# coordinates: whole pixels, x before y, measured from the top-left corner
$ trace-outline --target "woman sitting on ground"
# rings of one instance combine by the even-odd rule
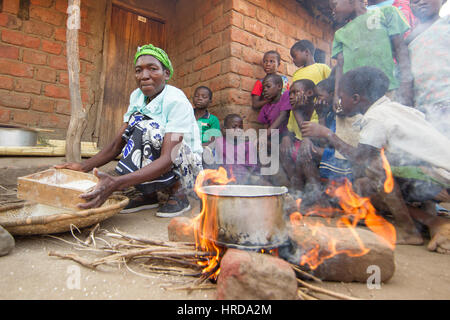
[[[139,199],[132,200],[122,213],[134,212],[158,206],[157,191],[169,188],[169,200],[157,212],[158,217],[171,217],[179,215],[190,209],[189,201],[185,193],[186,189],[193,187],[196,175],[202,169],[202,149],[199,131],[192,107],[188,99],[181,90],[167,84],[173,73],[172,65],[166,53],[161,49],[150,44],[139,48],[134,58],[136,79],[138,87],[130,96],[130,105],[124,117],[124,123],[112,143],[93,157],[80,163],[66,163],[55,167],[87,172],[93,169],[99,181],[94,190],[80,196],[88,202],[78,206],[83,209],[101,206],[113,192],[134,186],[144,195]],[[95,169],[115,159],[122,151],[123,155],[116,168],[120,176],[112,176]]]

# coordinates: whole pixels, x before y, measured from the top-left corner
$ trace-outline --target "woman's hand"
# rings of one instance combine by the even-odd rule
[[[79,208],[82,209],[96,208],[101,206],[116,189],[116,182],[117,178],[116,178],[98,170],[97,168],[94,168],[93,173],[99,180],[93,191],[85,193],[80,195],[81,198],[87,201],[86,203],[77,204]]]
[[[301,129],[302,135],[306,137],[310,137],[327,138],[332,132],[330,129],[317,123],[313,122],[306,121],[302,123]]]
[[[71,170],[85,172],[81,163],[73,162],[68,162],[58,165],[54,165],[53,168],[58,169],[69,169]]]

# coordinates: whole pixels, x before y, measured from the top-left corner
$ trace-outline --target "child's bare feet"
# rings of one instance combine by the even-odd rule
[[[450,254],[450,221],[445,218],[437,218],[435,223],[431,224],[429,227],[430,231],[431,239],[428,245],[428,250],[433,251],[440,253],[446,254]]]
[[[414,228],[414,230],[410,230],[410,229],[406,230],[405,228],[399,228],[397,227],[396,229],[397,237],[396,245],[423,245],[424,241],[418,230]]]

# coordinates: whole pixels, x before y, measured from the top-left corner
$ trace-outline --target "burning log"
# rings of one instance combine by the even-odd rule
[[[294,271],[286,261],[280,259],[267,254],[263,254],[234,249],[228,249],[221,261],[221,270],[217,282],[217,299],[222,300],[237,299],[242,300],[253,299],[251,300],[268,299],[275,299],[292,300],[297,299],[297,283]]]
[[[354,237],[353,231],[347,229],[322,226],[316,228],[313,234],[309,228],[304,226],[293,226],[291,233],[290,231],[291,246],[280,248],[279,253],[280,257],[292,263],[300,266],[303,270],[311,271],[314,276],[324,280],[333,281],[354,282],[366,282],[369,276],[368,271],[369,266],[377,266],[380,271],[380,282],[386,282],[393,277],[395,269],[394,253],[390,248],[382,239],[372,232],[359,228],[354,229],[358,236]],[[330,238],[335,239],[334,246],[330,245]],[[312,259],[321,263],[311,263]],[[364,246],[361,250],[361,242]]]

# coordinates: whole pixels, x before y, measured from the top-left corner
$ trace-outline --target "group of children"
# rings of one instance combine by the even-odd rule
[[[439,9],[446,0],[416,0],[406,1],[369,1],[367,8],[364,0],[330,0],[334,18],[341,27],[336,31],[332,48],[332,57],[338,61],[334,69],[314,60],[315,47],[309,40],[300,40],[292,46],[290,54],[297,69],[290,84],[286,77],[277,73],[281,56],[275,51],[267,51],[263,56],[264,79],[257,80],[252,93],[252,108],[259,112],[258,121],[265,126],[268,137],[277,128],[279,150],[269,143],[268,153],[279,151],[279,161],[292,189],[301,191],[308,199],[308,194],[318,194],[329,181],[340,182],[347,179],[353,182],[355,190],[362,195],[370,196],[379,210],[384,209],[392,213],[397,227],[398,243],[419,244],[424,242],[414,222],[417,221],[428,227],[431,237],[428,249],[446,253],[450,253],[450,223],[447,219],[437,216],[435,202],[450,201],[450,175],[449,104],[449,17],[439,18]],[[240,143],[245,156],[237,162],[236,155],[227,162],[229,171],[239,172],[237,182],[250,183],[249,177],[258,173],[258,164],[249,160],[256,158],[254,146],[261,147],[260,138],[254,143],[248,139],[235,139],[240,134],[233,134],[231,140],[224,132],[235,127],[243,133],[243,119],[235,113],[226,117],[221,130],[217,119],[206,110],[213,94],[208,88],[200,87],[195,90],[193,101],[204,145],[215,155],[214,145],[222,144],[220,158],[226,160],[225,149],[232,148],[236,151]],[[380,150],[385,151],[392,168],[396,183],[393,193],[387,194],[379,187],[386,176],[381,164]],[[431,63],[427,54],[431,55],[430,47],[438,51]],[[427,73],[427,64],[433,66],[433,74]],[[269,179],[271,184],[278,182]]]

